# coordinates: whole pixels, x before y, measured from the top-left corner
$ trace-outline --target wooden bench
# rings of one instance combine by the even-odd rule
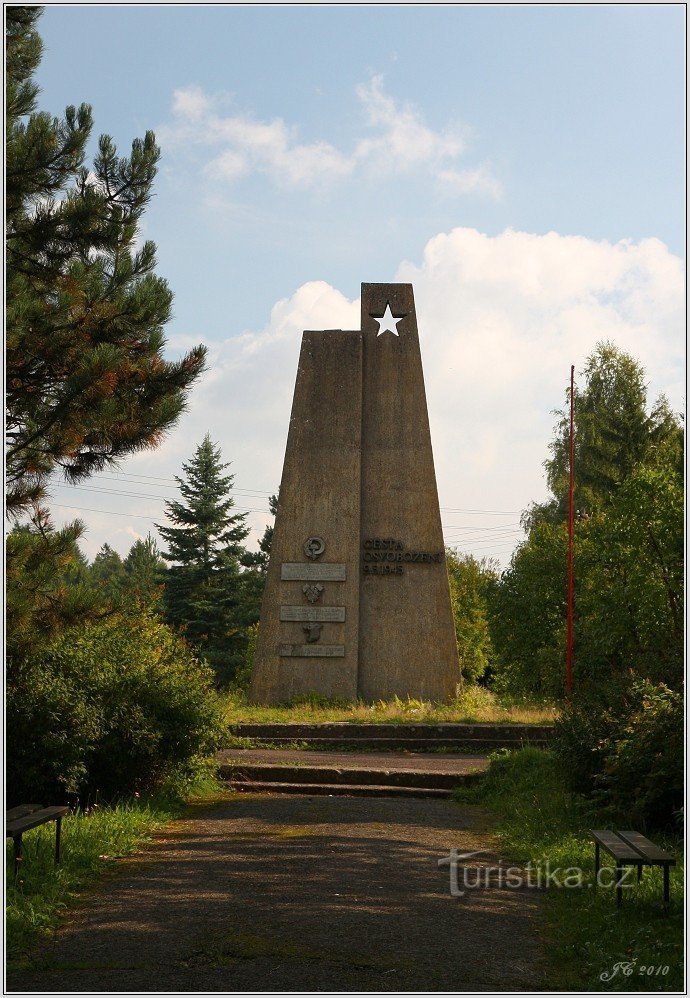
[[[55,863],[60,864],[61,821],[63,817],[69,813],[69,807],[65,806],[20,805],[11,809],[6,812],[6,837],[14,840],[14,874],[16,878],[22,859],[22,837],[24,832],[52,821],[56,823]]]
[[[634,831],[591,830],[590,834],[595,843],[595,887],[597,887],[600,867],[600,849],[604,848],[614,859],[616,866],[616,902],[619,907],[622,901],[622,886],[623,866],[637,866],[637,880],[641,880],[643,866],[663,866],[663,895],[664,907],[668,908],[670,901],[670,867],[676,864],[675,858],[669,853],[661,849],[641,834]]]

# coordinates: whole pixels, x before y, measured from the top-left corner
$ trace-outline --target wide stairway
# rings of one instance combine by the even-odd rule
[[[372,796],[448,797],[455,787],[471,784],[489,767],[488,753],[500,748],[518,748],[524,745],[542,747],[548,744],[552,729],[549,725],[443,723],[437,724],[363,724],[344,722],[316,723],[239,724],[232,727],[231,732],[239,747],[224,749],[218,756],[220,776],[238,791]]]

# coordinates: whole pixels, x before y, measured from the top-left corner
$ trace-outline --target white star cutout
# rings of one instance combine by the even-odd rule
[[[393,317],[389,303],[387,303],[384,315],[380,318],[373,317],[379,324],[378,336],[387,331],[391,331],[394,335],[399,336],[397,328],[397,324],[405,316]]]

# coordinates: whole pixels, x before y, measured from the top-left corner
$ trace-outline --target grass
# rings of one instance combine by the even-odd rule
[[[683,852],[677,836],[652,834],[653,840],[676,855],[677,865],[671,872],[671,906],[667,915],[662,910],[662,871],[645,867],[642,883],[624,892],[623,905],[617,911],[613,889],[549,889],[543,894],[548,926],[546,980],[554,990],[617,991],[683,991]],[[548,861],[551,869],[577,867],[585,871],[587,884],[592,882],[594,869],[594,847],[587,834],[590,827],[624,827],[598,815],[585,801],[565,791],[552,752],[526,747],[518,751],[495,753],[488,775],[477,787],[456,790],[456,800],[486,805],[500,816],[498,830],[504,852],[515,862],[543,865]],[[601,973],[613,974],[616,963],[625,964],[629,977],[620,969],[608,980],[601,981]]]
[[[447,704],[413,699],[384,701],[367,704],[361,701],[330,701],[317,696],[305,697],[284,705],[268,707],[249,703],[243,693],[233,692],[226,696],[226,721],[231,725],[240,723],[337,722],[362,723],[408,723],[431,722],[480,723],[521,723],[534,724],[551,723],[557,714],[553,705],[547,702],[536,703],[526,699],[502,697],[482,687],[472,686],[460,692],[454,700]]]
[[[74,904],[83,890],[116,866],[116,861],[134,852],[168,821],[186,812],[191,805],[200,806],[218,798],[218,783],[207,776],[188,789],[188,801],[176,795],[150,800],[132,799],[107,807],[94,806],[76,812],[63,820],[62,831],[61,865],[54,865],[55,825],[51,823],[25,833],[23,837],[23,861],[15,883],[13,868],[13,849],[11,839],[6,848],[6,942],[8,959],[15,965],[22,962],[40,939],[56,927],[62,914]]]

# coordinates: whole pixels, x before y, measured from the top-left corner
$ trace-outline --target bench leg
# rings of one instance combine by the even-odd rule
[[[642,866],[644,866],[640,863],[637,867],[637,878],[638,884],[641,880],[642,876]]]
[[[664,878],[663,883],[663,894],[664,908],[668,909],[670,902],[670,869],[668,864],[664,864],[663,873]]]
[[[13,837],[14,851],[14,875],[16,880],[17,877],[22,858],[22,835],[20,834]]]
[[[598,888],[598,882],[600,867],[600,847],[598,843],[595,843],[595,866],[594,889]]]
[[[617,907],[620,907],[622,902],[622,887],[623,867],[617,864],[616,869],[616,901]]]
[[[57,817],[56,822],[56,829],[55,852],[55,863],[60,864],[61,831],[61,825],[62,819]]]

